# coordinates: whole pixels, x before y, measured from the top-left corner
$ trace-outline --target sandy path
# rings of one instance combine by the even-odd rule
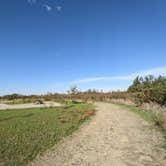
[[[161,166],[166,166],[166,154],[164,149],[160,147],[164,140],[159,132],[152,128],[150,124],[143,120],[136,114],[128,111],[123,110],[119,107],[111,104],[96,103],[98,110],[96,114],[91,121],[82,126],[81,129],[76,132],[70,137],[61,142],[58,146],[47,152],[43,156],[39,157],[32,163],[29,165],[38,166]]]
[[[61,104],[60,103],[52,102],[44,102],[44,104],[36,104],[32,103],[24,104],[17,104],[13,105],[3,104],[0,103],[0,110],[13,109],[18,109],[31,108],[46,107],[52,107],[61,106]]]

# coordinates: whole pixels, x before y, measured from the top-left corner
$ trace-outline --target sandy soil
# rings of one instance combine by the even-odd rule
[[[52,102],[44,102],[44,104],[36,104],[32,103],[24,104],[11,105],[5,104],[0,103],[0,110],[11,109],[16,109],[31,108],[46,107],[50,107],[53,106],[51,107],[61,106],[61,104],[60,103]]]
[[[117,106],[111,104],[97,103],[96,105],[98,109],[96,116],[93,117],[92,120],[86,123],[76,132],[72,136],[65,139],[51,150],[47,151],[43,156],[38,157],[34,162],[30,163],[31,166],[166,166],[166,151],[160,146],[163,144],[164,140],[160,132],[155,129],[148,123],[142,119],[134,113],[124,110]]]

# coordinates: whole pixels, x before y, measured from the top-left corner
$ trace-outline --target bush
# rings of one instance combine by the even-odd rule
[[[128,92],[131,93],[136,93],[136,102],[140,103],[141,105],[144,102],[153,102],[157,103],[161,105],[166,105],[166,77],[161,77],[160,75],[158,78],[154,78],[156,77],[150,75],[143,78],[141,77],[136,77],[136,78],[131,86],[128,88]]]

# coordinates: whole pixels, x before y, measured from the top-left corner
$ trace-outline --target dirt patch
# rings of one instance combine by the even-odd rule
[[[80,130],[79,130],[59,144],[52,149],[47,152],[42,156],[38,157],[34,162],[30,163],[31,166],[70,166],[74,165],[87,166],[165,166],[166,160],[166,151],[160,146],[163,144],[164,140],[160,132],[156,131],[151,125],[132,112],[126,111],[119,107],[112,104],[98,103],[96,105],[98,110],[96,114],[91,121],[82,126]]]
[[[24,104],[11,105],[5,104],[0,104],[0,110],[11,109],[18,109],[31,108],[46,107],[52,107],[63,106],[59,103],[53,102],[44,102],[44,104],[36,104],[32,103]]]

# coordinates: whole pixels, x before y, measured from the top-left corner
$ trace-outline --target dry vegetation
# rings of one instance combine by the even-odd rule
[[[154,103],[144,103],[142,106],[142,108],[148,111],[152,114],[157,125],[161,126],[165,131],[166,129],[166,107],[164,107]]]
[[[114,92],[104,93],[100,91],[92,90],[88,90],[84,92],[82,92],[78,91],[76,86],[73,86],[68,92],[68,94],[49,93],[45,95],[39,95],[41,96],[36,95],[26,96],[16,94],[8,95],[0,97],[1,101],[2,100],[12,101],[12,103],[25,103],[32,102],[36,100],[55,101],[62,103],[66,103],[72,101],[80,102],[80,101],[84,102],[91,101],[102,101],[111,102],[109,101],[121,103],[129,105],[134,105],[147,111],[152,115],[156,122],[156,124],[163,128],[165,131],[166,129],[166,78],[161,76],[157,78],[154,77],[149,75],[143,78],[142,77],[138,77],[134,80],[132,85],[129,87],[128,91],[120,92]]]

